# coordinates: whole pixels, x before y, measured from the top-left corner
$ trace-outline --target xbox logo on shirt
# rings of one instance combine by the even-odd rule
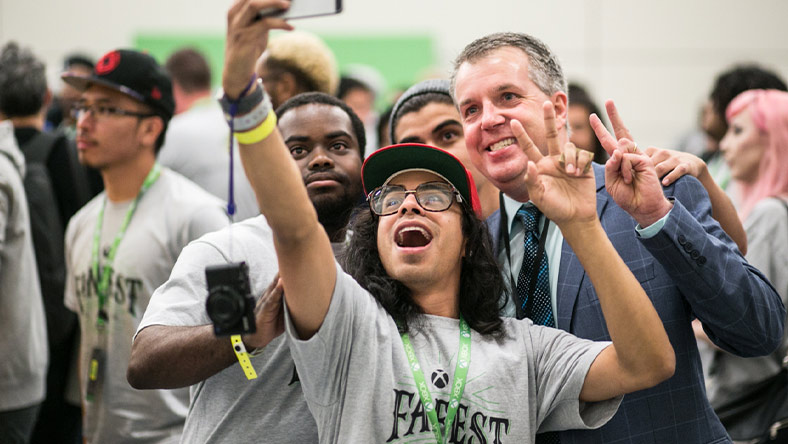
[[[431,380],[434,386],[440,389],[445,388],[448,384],[449,380],[449,376],[443,369],[438,369],[433,372],[431,376]]]

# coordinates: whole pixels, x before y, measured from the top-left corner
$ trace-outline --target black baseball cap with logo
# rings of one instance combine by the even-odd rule
[[[157,114],[167,121],[173,116],[175,107],[171,81],[167,73],[156,61],[152,56],[138,51],[126,49],[118,49],[105,54],[99,59],[90,75],[81,75],[73,73],[64,73],[61,77],[64,81],[80,91],[84,91],[92,85],[100,85],[116,90],[152,107]]]

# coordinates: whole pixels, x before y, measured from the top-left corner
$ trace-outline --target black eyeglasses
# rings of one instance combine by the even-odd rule
[[[142,118],[156,116],[152,113],[145,113],[127,110],[111,106],[98,104],[88,105],[83,103],[81,104],[77,104],[72,108],[71,113],[74,118],[78,119],[82,116],[89,112],[93,117],[103,118],[101,119],[111,116],[128,116]]]
[[[424,210],[432,212],[441,212],[450,208],[455,198],[458,202],[462,202],[462,198],[458,191],[450,184],[438,181],[422,183],[414,190],[407,190],[403,187],[398,185],[385,185],[372,190],[367,197],[371,210],[379,217],[396,213],[400,208],[408,194],[414,194],[417,202]]]

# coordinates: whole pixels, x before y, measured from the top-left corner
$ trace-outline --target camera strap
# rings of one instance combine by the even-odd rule
[[[92,248],[92,262],[91,266],[95,281],[98,304],[98,312],[96,324],[97,330],[102,331],[109,318],[105,310],[108,290],[113,272],[114,258],[118,247],[125,233],[129,223],[136,209],[137,204],[143,195],[159,178],[161,171],[160,165],[156,162],[145,178],[140,190],[128,209],[120,228],[113,241],[106,257],[103,268],[99,267],[99,253],[104,214],[107,198],[105,197],[99,211],[94,236]]]
[[[240,335],[236,334],[231,336],[231,340],[233,348],[240,365],[244,372],[248,380],[256,379],[257,375],[255,370],[250,361],[247,351]]]

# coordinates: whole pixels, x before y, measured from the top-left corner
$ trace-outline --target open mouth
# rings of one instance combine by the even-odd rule
[[[494,152],[495,152],[508,146],[516,143],[516,139],[514,138],[507,138],[493,144],[487,147],[487,151]]]
[[[395,237],[396,244],[400,247],[407,248],[414,248],[423,247],[429,244],[432,240],[432,236],[428,231],[423,228],[415,226],[409,226],[398,231]]]

